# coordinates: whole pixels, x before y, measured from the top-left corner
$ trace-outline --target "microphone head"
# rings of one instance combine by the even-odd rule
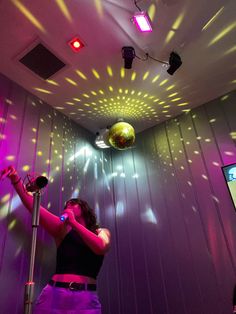
[[[36,184],[39,189],[41,189],[45,187],[48,183],[48,179],[44,176],[40,176],[36,178]]]
[[[62,214],[60,217],[60,220],[64,222],[68,219],[68,214],[64,213],[66,214]]]

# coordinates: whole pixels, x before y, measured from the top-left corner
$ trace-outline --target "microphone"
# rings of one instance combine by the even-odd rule
[[[35,192],[45,187],[48,183],[48,179],[46,177],[42,176],[38,176],[38,177],[31,179],[33,180],[29,180],[29,181],[26,185],[26,190],[29,192]]]
[[[64,222],[68,219],[68,214],[64,213],[66,214],[64,214],[60,216],[60,220]]]

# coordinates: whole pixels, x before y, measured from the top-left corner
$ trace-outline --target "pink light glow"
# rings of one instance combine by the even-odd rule
[[[138,12],[140,13],[136,13],[133,18],[136,25],[138,29],[142,32],[152,32],[152,27],[148,16],[146,12]]]

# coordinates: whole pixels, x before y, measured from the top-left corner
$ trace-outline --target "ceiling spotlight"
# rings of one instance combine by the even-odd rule
[[[76,52],[80,51],[80,49],[84,47],[84,45],[80,39],[76,37],[77,38],[74,38],[68,43],[71,48],[74,52]]]
[[[135,57],[135,51],[133,47],[127,46],[128,47],[123,47],[122,50],[122,56],[124,59],[124,68],[126,69],[130,69],[132,68],[132,64],[133,60]]]
[[[102,129],[98,132],[96,133],[96,137],[95,142],[96,146],[103,149],[111,147],[110,146],[109,141],[108,136],[109,138],[109,128],[105,128],[107,129]]]
[[[150,19],[147,12],[143,11],[142,12],[138,12],[133,16],[133,20],[136,26],[139,30],[139,31],[144,32],[152,32],[152,28]]]
[[[171,52],[169,59],[169,65],[170,65],[167,71],[170,75],[173,75],[178,68],[182,65],[182,61],[180,57],[177,53],[173,52]]]

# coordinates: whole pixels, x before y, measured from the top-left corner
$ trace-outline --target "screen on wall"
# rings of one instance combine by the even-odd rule
[[[222,167],[223,172],[228,188],[232,199],[234,204],[235,210],[236,208],[236,163],[228,165]]]

